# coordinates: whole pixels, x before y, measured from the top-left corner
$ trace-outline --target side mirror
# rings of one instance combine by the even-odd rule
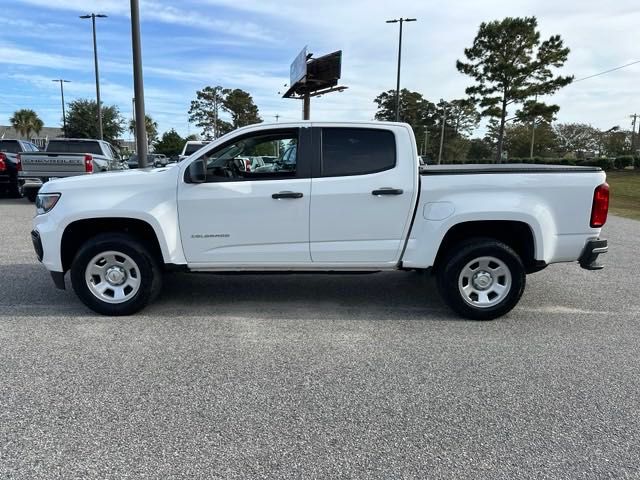
[[[188,183],[204,183],[206,180],[206,165],[204,159],[199,159],[189,164],[187,171],[188,175],[187,179],[186,179]]]

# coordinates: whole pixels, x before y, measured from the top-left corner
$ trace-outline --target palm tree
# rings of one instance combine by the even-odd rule
[[[30,109],[21,109],[16,111],[10,119],[11,124],[16,131],[20,133],[21,136],[29,138],[32,131],[37,134],[41,131],[44,125],[42,120],[40,119],[35,111]]]
[[[148,143],[152,143],[157,139],[158,133],[157,128],[158,130],[158,125],[149,115],[145,115],[145,127],[147,135],[147,139]],[[129,125],[129,131],[135,136],[136,124],[135,120],[130,120]]]

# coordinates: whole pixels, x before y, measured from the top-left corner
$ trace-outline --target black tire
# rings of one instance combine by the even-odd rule
[[[130,315],[139,311],[156,298],[161,290],[162,280],[162,273],[157,260],[139,241],[130,235],[119,233],[99,234],[89,240],[80,248],[73,261],[70,272],[71,283],[76,294],[84,304],[94,311],[104,315],[117,316]],[[109,251],[119,252],[129,257],[136,265],[140,274],[140,282],[137,292],[129,299],[121,303],[111,303],[102,300],[92,292],[85,277],[85,273],[88,265],[96,256]]]
[[[8,193],[11,198],[22,198],[23,196],[23,191],[22,186],[17,178],[14,178],[9,188]]]
[[[37,189],[26,189],[24,192],[24,194],[28,199],[30,202],[34,203],[36,200],[37,195],[38,191]]]
[[[526,280],[525,269],[521,259],[515,251],[507,245],[494,239],[482,237],[477,237],[465,241],[453,246],[436,270],[438,288],[443,299],[451,308],[463,317],[474,320],[491,320],[506,314],[518,303],[524,291]],[[476,292],[467,297],[461,290],[467,280],[462,271],[469,272],[466,268],[470,264],[473,269],[475,259],[491,257],[502,263],[508,270],[510,281],[505,280],[506,276],[497,276],[493,283],[499,282],[507,290],[499,295],[487,289],[488,295],[495,294],[495,304],[490,304],[491,300],[484,296],[488,301],[485,306],[481,306]],[[473,295],[478,303],[474,305]]]

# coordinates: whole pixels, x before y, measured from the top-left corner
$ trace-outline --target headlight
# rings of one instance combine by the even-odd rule
[[[59,193],[39,193],[36,198],[36,202],[35,203],[37,214],[44,214],[50,211],[57,203],[60,198],[61,194]]]

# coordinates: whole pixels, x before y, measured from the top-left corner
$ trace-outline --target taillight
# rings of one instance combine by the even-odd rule
[[[91,155],[85,155],[84,157],[85,171],[87,173],[92,173],[93,171],[93,159]]]
[[[594,192],[590,223],[591,228],[600,228],[606,223],[609,203],[609,186],[606,182],[596,187]]]
[[[0,171],[5,171],[6,169],[6,156],[5,154],[0,152]]]
[[[21,155],[19,153],[16,155],[17,171],[20,172],[23,170],[22,165],[21,159]]]
[[[245,159],[245,170],[248,172],[252,171],[251,170],[251,161],[247,159]]]

